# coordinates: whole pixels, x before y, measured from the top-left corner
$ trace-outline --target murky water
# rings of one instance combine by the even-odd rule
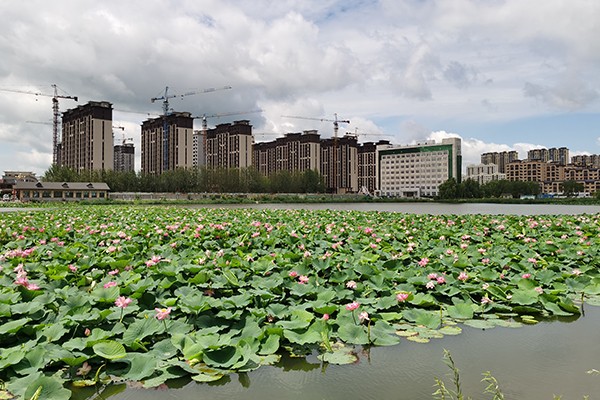
[[[436,377],[444,380],[448,388],[453,388],[450,370],[443,362],[444,349],[449,350],[460,372],[463,393],[475,399],[491,399],[492,395],[484,395],[485,384],[481,382],[483,372],[490,371],[498,381],[506,399],[553,399],[553,395],[562,395],[564,399],[581,399],[588,394],[592,400],[600,398],[600,375],[588,374],[587,370],[600,369],[600,307],[587,306],[585,316],[570,322],[545,322],[520,328],[496,328],[484,331],[463,326],[463,334],[433,340],[425,345],[403,340],[396,346],[371,348],[368,352],[359,350],[360,362],[343,366],[330,365],[323,367],[316,358],[285,360],[279,365],[264,367],[244,375],[233,374],[228,380],[214,384],[187,383],[183,388],[164,390],[148,390],[128,388],[110,399],[115,400],[194,399],[231,400],[297,399],[302,400],[322,399],[333,400],[368,399],[378,400],[391,399],[397,400],[432,399]]]

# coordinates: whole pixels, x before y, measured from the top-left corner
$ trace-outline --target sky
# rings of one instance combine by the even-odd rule
[[[226,0],[52,0],[0,1],[0,171],[17,170],[43,174],[52,163],[52,84],[62,96],[77,96],[79,100],[58,99],[61,113],[92,100],[112,102],[114,127],[115,143],[131,137],[136,145],[138,171],[141,122],[162,113],[162,102],[149,100],[165,95],[193,94],[169,98],[169,108],[207,117],[208,127],[249,118],[258,141],[271,140],[286,133],[317,129],[323,138],[333,136],[333,119],[351,121],[339,124],[339,136],[348,132],[359,134],[359,142],[385,140],[402,145],[454,136],[462,138],[463,165],[479,163],[483,152],[517,150],[523,160],[531,148],[569,147],[571,154],[600,154],[600,1],[594,0]],[[196,119],[194,128],[201,129],[201,119]]]

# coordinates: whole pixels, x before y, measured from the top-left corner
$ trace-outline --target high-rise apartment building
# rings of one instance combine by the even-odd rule
[[[192,155],[193,133],[193,119],[189,112],[174,112],[169,115],[147,120],[142,123],[141,140],[141,171],[146,174],[156,175],[171,170],[178,168],[188,168],[192,167],[193,153]]]
[[[340,138],[330,138],[321,140],[321,163],[320,172],[324,179],[326,190],[333,193],[351,193],[359,191],[358,182],[358,145],[356,136],[350,135],[345,135]]]
[[[259,172],[265,176],[269,176],[279,171],[302,172],[309,170],[319,171],[321,162],[320,141],[320,137],[316,130],[312,130],[299,133],[289,133],[284,136],[270,142],[255,143],[253,147],[252,164]]]
[[[477,164],[475,165],[468,165],[466,178],[473,180],[477,182],[482,185],[494,180],[502,180],[506,179],[506,174],[498,172],[498,166],[495,164]]]
[[[373,142],[367,142],[360,145],[357,150],[358,156],[358,182],[359,190],[366,190],[370,193],[373,193],[378,188],[377,183],[378,163],[377,150],[380,149],[391,147],[390,141],[385,140],[381,140],[375,143]]]
[[[123,140],[121,144],[117,145],[114,145],[114,165],[113,170],[121,172],[133,172],[135,169],[135,148],[133,143]]]
[[[600,155],[594,154],[592,155],[579,155],[571,157],[571,163],[575,166],[579,167],[583,167],[600,168]]]
[[[485,153],[481,155],[481,164],[487,165],[490,164],[494,164],[498,166],[498,173],[505,173],[505,167],[508,163],[519,160],[518,151],[504,151],[502,152],[491,152]]]
[[[218,124],[215,128],[207,130],[206,137],[206,166],[209,168],[244,168],[252,166],[252,147],[253,143],[252,130],[252,126],[249,120],[242,120],[231,123]]]
[[[104,101],[99,102],[91,101],[86,104],[64,112],[62,116],[62,139],[60,149],[60,165],[68,167],[77,171],[84,170],[108,170],[113,168],[113,156],[112,103]]]
[[[552,148],[548,149],[542,148],[529,150],[527,154],[527,159],[531,161],[554,162],[558,163],[561,165],[567,165],[569,161],[569,149],[565,147],[559,148]]]
[[[379,194],[383,196],[402,197],[433,197],[439,194],[439,185],[451,178],[455,178],[457,182],[461,182],[462,161],[461,144],[461,138],[448,138],[439,143],[429,141],[422,144],[403,146],[392,146],[388,148],[378,150],[379,168]]]

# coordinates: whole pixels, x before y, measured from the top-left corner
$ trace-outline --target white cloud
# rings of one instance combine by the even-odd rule
[[[0,55],[0,87],[51,92],[50,84],[55,83],[71,95],[80,96],[79,105],[90,100],[108,100],[118,109],[160,113],[161,107],[148,101],[169,86],[174,93],[230,85],[231,91],[193,95],[171,101],[174,109],[199,115],[263,109],[261,114],[248,116],[257,131],[280,132],[318,129],[324,138],[333,134],[331,124],[281,118],[281,114],[333,119],[335,113],[353,123],[347,128],[379,132],[396,138],[396,144],[426,137],[431,130],[450,130],[476,121],[480,126],[553,115],[564,110],[599,114],[600,62],[600,2],[551,0],[349,1],[345,0],[267,1],[217,0],[164,2],[159,0],[103,1],[32,0],[24,2],[0,2]],[[51,121],[51,98],[0,92],[0,139],[4,155],[0,168],[32,164],[12,155],[29,148],[50,154],[51,133],[24,121]],[[495,146],[472,134],[464,151],[477,151]],[[568,140],[580,140],[578,148],[600,149],[600,144],[584,142],[574,134]],[[519,136],[506,134],[506,143],[529,140],[522,129]],[[127,133],[139,140],[139,122],[133,122]],[[76,105],[71,100],[60,101],[61,112]]]

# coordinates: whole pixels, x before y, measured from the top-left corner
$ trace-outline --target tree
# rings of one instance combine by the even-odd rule
[[[438,188],[438,197],[441,199],[456,199],[458,196],[458,185],[455,178],[453,177],[446,181],[441,184]]]
[[[574,180],[568,180],[561,183],[561,189],[564,195],[568,197],[571,197],[575,195],[575,193],[581,192],[585,189],[583,183],[580,183]]]

